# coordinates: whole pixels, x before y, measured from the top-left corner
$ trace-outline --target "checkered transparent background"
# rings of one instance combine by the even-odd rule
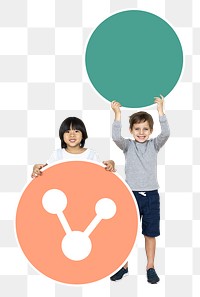
[[[200,293],[200,158],[200,6],[199,0],[100,0],[69,1],[63,0],[0,0],[0,165],[0,295],[4,297],[18,296],[23,297],[62,297],[66,296],[81,297],[157,296],[168,297],[174,296],[189,297],[199,297]],[[157,271],[161,278],[161,282],[154,286],[147,284],[145,276],[145,260],[144,241],[142,235],[139,236],[137,244],[129,260],[130,276],[117,283],[112,283],[107,279],[88,285],[75,287],[57,283],[40,274],[28,263],[17,244],[14,228],[15,213],[21,190],[30,178],[32,163],[45,162],[52,150],[60,145],[58,138],[58,129],[61,122],[67,116],[79,116],[85,123],[90,137],[86,145],[96,150],[102,160],[111,158],[116,161],[118,172],[124,177],[124,158],[122,153],[113,143],[110,137],[110,129],[113,117],[109,104],[97,94],[89,82],[84,65],[84,50],[91,32],[100,22],[115,12],[131,8],[149,11],[165,19],[173,26],[181,41],[184,52],[184,67],[181,79],[176,87],[166,99],[166,113],[171,127],[171,137],[159,155],[158,172],[161,197],[161,235],[157,241],[156,264]],[[123,135],[128,137],[128,117],[132,111],[127,109],[123,111]],[[148,110],[155,118],[155,135],[160,131],[154,106]],[[158,40],[157,46],[162,47]],[[160,69],[161,76],[164,69]]]

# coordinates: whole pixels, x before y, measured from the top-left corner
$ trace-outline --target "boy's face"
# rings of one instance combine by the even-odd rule
[[[150,129],[149,124],[146,120],[145,122],[137,123],[134,124],[132,128],[131,130],[130,128],[130,132],[133,136],[136,141],[142,143],[146,141],[147,139],[148,141],[148,139],[151,134],[153,130]]]

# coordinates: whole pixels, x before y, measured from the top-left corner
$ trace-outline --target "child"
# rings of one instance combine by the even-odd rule
[[[120,103],[113,101],[111,106],[115,114],[115,120],[113,124],[112,136],[113,140],[120,149],[123,150],[125,157],[125,167],[126,181],[130,187],[137,201],[140,214],[142,221],[142,233],[145,239],[145,247],[147,259],[147,264],[146,268],[147,272],[147,281],[153,284],[158,282],[159,278],[154,268],[154,262],[156,243],[155,237],[160,235],[159,225],[160,221],[160,200],[158,192],[159,186],[157,180],[157,154],[160,149],[165,143],[169,137],[170,133],[168,123],[163,111],[163,97],[161,94],[161,98],[155,96],[155,104],[156,102],[161,128],[161,132],[155,139],[148,139],[153,131],[153,119],[150,114],[143,111],[138,112],[131,115],[129,120],[130,126],[130,132],[135,140],[125,139],[121,136],[121,118]],[[111,276],[111,280],[115,281],[120,279],[128,273],[128,262],[115,275]]]
[[[62,123],[59,130],[59,135],[61,142],[61,149],[55,150],[45,164],[38,164],[34,165],[33,170],[31,177],[33,178],[42,175],[41,169],[49,164],[53,163],[60,160],[88,160],[99,161],[95,151],[85,148],[84,149],[85,141],[88,137],[86,129],[83,121],[78,118],[74,117],[67,117]],[[115,171],[114,167],[115,167],[114,161],[110,160],[109,161],[105,161],[102,163],[106,166],[105,169],[109,171]]]

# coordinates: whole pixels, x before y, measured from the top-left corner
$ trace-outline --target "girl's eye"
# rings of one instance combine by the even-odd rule
[[[81,132],[79,130],[75,130],[76,134],[77,133]]]

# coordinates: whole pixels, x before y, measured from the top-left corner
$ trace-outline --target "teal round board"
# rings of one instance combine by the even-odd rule
[[[91,83],[99,94],[109,101],[117,100],[125,107],[137,108],[152,105],[154,101],[154,97],[161,95],[166,96],[170,93],[177,83],[181,74],[183,63],[183,53],[181,44],[177,35],[173,29],[168,23],[158,16],[148,12],[136,10],[130,10],[117,13],[107,18],[95,29],[90,38],[86,47],[85,58],[86,69]]]

